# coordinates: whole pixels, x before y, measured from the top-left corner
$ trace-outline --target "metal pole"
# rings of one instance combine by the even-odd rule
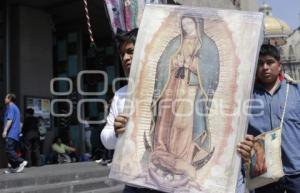
[[[6,74],[5,78],[5,82],[6,86],[5,85],[6,93],[10,92],[11,87],[10,80],[10,54],[11,52],[10,45],[11,47],[10,42],[10,7],[7,1],[6,2],[6,26],[5,41],[6,53],[5,70]]]

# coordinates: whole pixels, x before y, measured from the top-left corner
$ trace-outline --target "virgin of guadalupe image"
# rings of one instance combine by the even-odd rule
[[[197,15],[183,15],[180,19],[180,34],[171,40],[162,54],[157,65],[155,89],[151,108],[153,116],[151,127],[151,131],[152,143],[151,144],[144,138],[146,149],[150,151],[149,176],[157,185],[168,186],[173,188],[187,185],[191,179],[196,179],[196,172],[209,162],[214,152],[214,147],[211,146],[211,138],[209,128],[208,117],[213,97],[219,81],[219,54],[218,49],[215,43],[204,31],[204,20]]]

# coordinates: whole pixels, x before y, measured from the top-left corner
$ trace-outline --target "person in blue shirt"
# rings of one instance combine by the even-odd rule
[[[300,85],[287,76],[282,73],[282,66],[280,63],[280,54],[276,47],[269,45],[263,45],[260,51],[256,75],[256,80],[253,93],[253,101],[262,101],[263,107],[261,108],[252,108],[249,120],[248,134],[245,140],[238,146],[238,150],[245,161],[250,160],[250,153],[253,147],[253,141],[254,137],[264,132],[280,127],[281,119],[286,100],[287,101],[285,115],[283,120],[282,135],[282,157],[283,167],[285,175],[279,181],[256,189],[254,193],[300,193]],[[287,85],[289,85],[289,90],[287,93]]]
[[[15,104],[16,97],[15,95],[10,93],[6,95],[5,100],[6,108],[4,116],[4,127],[2,135],[2,137],[6,140],[5,151],[7,155],[9,164],[12,166],[9,170],[6,170],[6,173],[10,173],[14,172],[18,173],[23,171],[25,166],[27,165],[27,161],[26,161],[17,155],[16,150],[18,146],[21,131],[20,124],[20,113],[19,109]]]

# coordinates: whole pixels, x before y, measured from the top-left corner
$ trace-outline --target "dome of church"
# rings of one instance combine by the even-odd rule
[[[264,27],[265,37],[268,38],[285,38],[289,36],[292,32],[292,31],[288,24],[285,22],[279,19],[272,16],[272,7],[265,3],[259,8],[259,11],[264,13],[265,17],[264,18]],[[283,44],[280,39],[277,40],[281,42],[276,42],[279,44]]]
[[[292,31],[288,24],[285,22],[281,20],[271,16],[267,15],[266,15],[264,19],[265,34],[268,35],[272,36],[276,36],[280,35],[287,36],[291,33],[292,33]]]

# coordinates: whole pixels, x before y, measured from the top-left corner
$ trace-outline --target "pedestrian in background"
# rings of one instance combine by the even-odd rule
[[[72,158],[75,158],[76,150],[76,149],[67,145],[63,143],[60,137],[56,137],[53,142],[52,147],[52,148],[54,155],[55,162],[60,163],[70,163],[72,162]],[[77,161],[76,159],[75,161]]]
[[[22,131],[24,139],[25,145],[25,158],[28,162],[28,166],[40,166],[40,140],[39,127],[39,122],[38,118],[34,117],[34,110],[31,108],[27,109],[26,109],[24,122],[23,124]]]
[[[24,160],[24,159],[17,155],[17,150],[19,143],[21,130],[20,123],[20,113],[19,108],[15,105],[16,97],[14,94],[10,93],[6,95],[5,100],[6,108],[4,116],[4,128],[2,133],[2,137],[5,139],[6,143],[5,147],[5,151],[7,155],[8,161],[11,166],[12,167],[5,171],[5,173],[18,173],[23,171],[25,166],[27,165],[27,161]]]

